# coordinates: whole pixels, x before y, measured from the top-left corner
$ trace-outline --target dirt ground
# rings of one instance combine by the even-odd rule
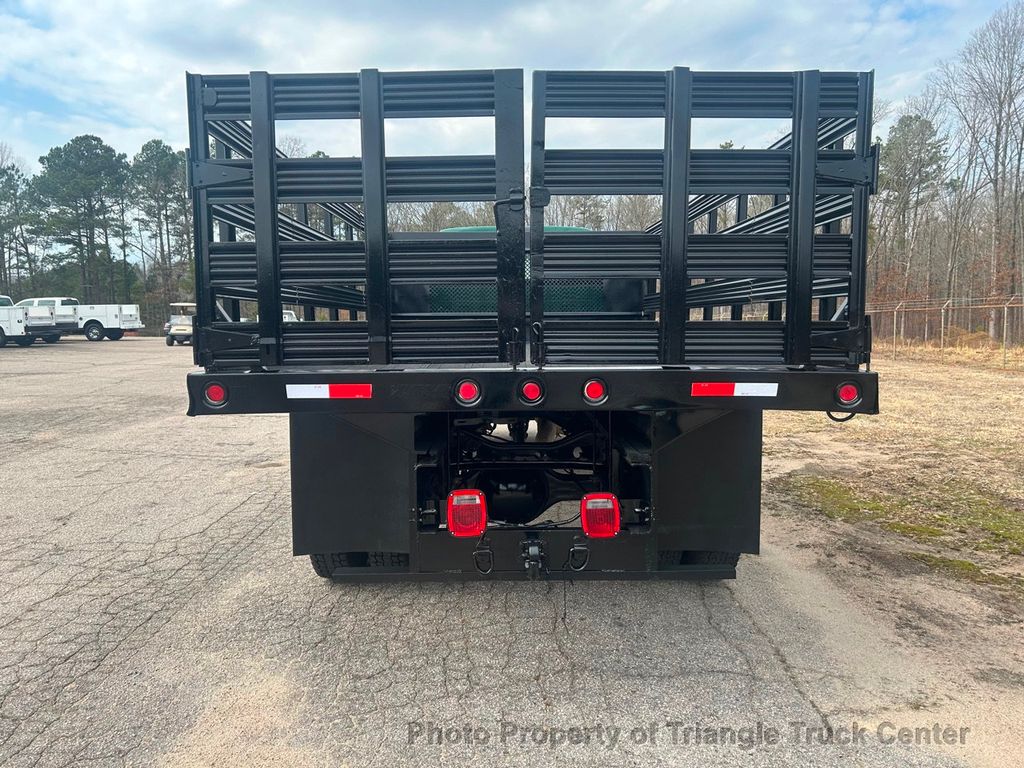
[[[1024,373],[953,366],[933,362],[882,360],[879,365],[882,414],[838,425],[816,414],[768,412],[765,418],[765,537],[789,553],[795,568],[820,572],[888,628],[901,646],[941,670],[942,682],[906,705],[937,715],[958,711],[962,718],[1012,733],[1024,715]],[[981,765],[1019,765],[1024,755],[984,748],[971,755]]]
[[[1018,726],[1024,721],[1020,568],[1023,376],[926,364],[881,362],[883,415],[837,425],[820,414],[767,414],[762,553],[741,559],[735,582],[606,582],[333,585],[314,576],[306,558],[291,558],[287,418],[280,416],[185,418],[184,376],[191,368],[191,350],[144,338],[93,344],[73,337],[58,344],[0,350],[0,420],[5,438],[0,457],[0,766],[291,766],[574,765],[1008,766],[1024,764]],[[931,732],[935,723],[967,736],[951,743],[889,741],[901,727]],[[682,740],[688,727],[746,733],[747,743]],[[430,741],[434,727],[466,734],[470,739]],[[779,730],[779,742],[757,741],[758,728]],[[580,743],[565,740],[575,727],[591,735]],[[843,740],[854,724],[865,729],[862,740]]]

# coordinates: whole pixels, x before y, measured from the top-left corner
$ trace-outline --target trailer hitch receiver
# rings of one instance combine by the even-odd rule
[[[543,541],[534,535],[528,534],[526,539],[521,542],[521,552],[528,579],[536,580],[547,574],[546,556]]]

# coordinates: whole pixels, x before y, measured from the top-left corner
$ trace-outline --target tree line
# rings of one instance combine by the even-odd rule
[[[169,301],[189,298],[193,292],[193,231],[185,175],[185,155],[159,140],[148,141],[131,160],[95,136],[81,135],[39,157],[40,171],[30,175],[5,144],[0,144],[0,291],[15,296],[72,295],[87,303],[139,303],[152,308],[148,321],[157,321]]]
[[[872,203],[872,233],[869,256],[871,294],[879,303],[957,298],[993,299],[1021,294],[1024,283],[1024,3],[1019,0],[1000,9],[972,35],[958,54],[940,64],[923,91],[899,107],[881,149],[880,188]],[[975,320],[994,340],[999,334],[997,308],[975,313]],[[1024,316],[1018,311],[1012,316],[1016,339],[1022,339]]]
[[[999,10],[973,34],[957,54],[939,64],[925,88],[894,111],[883,103],[876,104],[876,122],[892,121],[885,137],[880,136],[880,185],[871,207],[868,265],[870,298],[877,302],[964,297],[1009,296],[1024,291],[1024,0],[1017,0]],[[148,325],[161,321],[169,302],[193,296],[193,231],[184,153],[157,139],[147,142],[131,160],[95,136],[79,136],[39,158],[39,171],[30,175],[6,145],[0,142],[0,292],[19,297],[33,295],[74,295],[86,302],[141,303]],[[660,218],[660,198],[639,195],[610,198],[571,196],[554,198],[545,215],[549,223],[602,229],[642,229]],[[436,231],[451,226],[494,225],[491,204],[400,203],[389,207],[389,226],[394,230]],[[279,143],[290,157],[308,154],[300,140],[284,136]],[[994,339],[997,317],[994,310],[978,316]],[[312,226],[322,227],[322,212],[311,206],[306,217]],[[1024,335],[1024,316],[1017,316],[1018,338]],[[727,224],[730,213],[722,209],[720,226]],[[752,199],[751,214],[762,204]]]

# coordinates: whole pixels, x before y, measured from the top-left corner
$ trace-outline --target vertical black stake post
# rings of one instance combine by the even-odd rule
[[[545,207],[548,201],[540,198],[547,196],[544,190],[545,172],[544,168],[546,100],[547,76],[545,72],[535,71],[533,78],[531,141],[530,236],[530,324],[542,328],[544,313],[543,260]],[[538,347],[539,335],[531,335],[531,361],[538,365],[543,365],[543,351]]]
[[[518,204],[505,202],[496,206],[497,292],[498,338],[498,359],[515,364],[519,363],[520,348],[516,346],[513,357],[509,357],[509,345],[511,341],[525,342],[527,334],[525,316],[525,201],[521,199]],[[525,177],[524,160],[524,128],[523,71],[517,69],[495,70],[495,144],[496,200],[505,201],[522,194]]]
[[[867,185],[859,184],[853,187],[853,202],[851,218],[851,246],[852,254],[850,292],[848,299],[847,317],[851,318],[858,326],[864,324],[866,271],[868,228],[868,204],[871,191]],[[860,74],[858,88],[858,120],[854,143],[855,156],[867,158],[871,148],[872,106],[874,72],[865,72]],[[851,361],[859,364],[859,358]]]
[[[387,227],[386,204],[383,94],[380,72],[374,69],[365,69],[360,71],[360,112],[364,215],[365,219],[366,281],[366,311],[369,341],[369,363],[386,364],[390,361],[390,307],[388,281]]]
[[[815,70],[794,73],[794,102],[791,159],[788,259],[788,274],[786,302],[785,362],[790,365],[807,365],[811,363],[811,326],[814,230],[815,184],[817,153],[817,137],[820,73]]]
[[[662,234],[661,267],[662,299],[660,323],[661,337],[661,363],[668,365],[678,365],[685,361],[685,328],[689,313],[686,296],[688,284],[686,260],[687,240],[689,164],[690,154],[692,75],[689,69],[676,67],[667,74],[663,185]]]
[[[276,190],[276,153],[272,82],[267,72],[250,72],[254,212],[255,216],[254,228],[257,266],[257,296],[259,311],[259,362],[263,367],[280,365],[281,327],[282,319],[278,246],[278,224]]]
[[[209,259],[205,256],[209,251],[209,244],[213,239],[213,223],[206,189],[202,187],[191,188],[193,216],[194,254],[197,305],[194,321],[199,332],[211,325],[214,320],[213,308],[215,299],[211,286]],[[195,154],[190,154],[189,160],[194,163],[201,163],[209,160],[209,136],[207,131],[203,98],[203,79],[201,75],[188,74],[186,83],[189,103],[189,124],[190,146]],[[213,361],[200,360],[200,353],[205,347],[201,344],[193,344],[194,363],[205,366]]]

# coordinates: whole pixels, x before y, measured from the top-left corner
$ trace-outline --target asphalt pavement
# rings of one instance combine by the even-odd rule
[[[91,343],[75,337],[56,344],[0,350],[0,762],[9,766],[228,765],[550,765],[554,759],[575,765],[960,766],[968,753],[957,743],[936,746],[931,740],[973,739],[978,724],[945,719],[907,704],[928,695],[936,673],[822,574],[800,565],[782,544],[767,539],[762,557],[742,559],[737,581],[705,583],[627,582],[334,585],[315,577],[307,560],[290,554],[288,441],[286,416],[186,417],[185,373],[191,368],[191,350],[146,337]]]

